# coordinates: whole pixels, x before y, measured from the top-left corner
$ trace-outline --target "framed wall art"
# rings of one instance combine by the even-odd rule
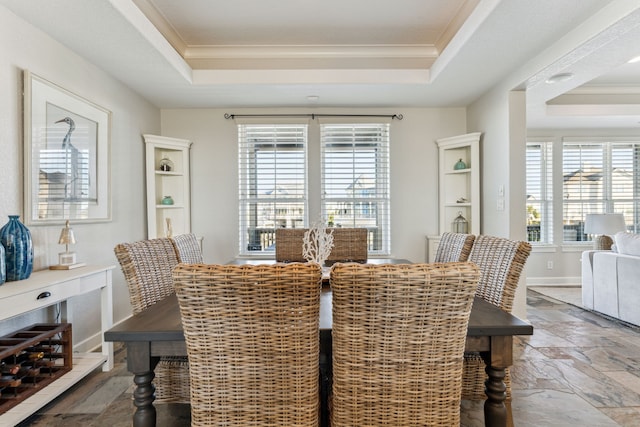
[[[27,224],[61,224],[68,220],[74,223],[111,221],[110,172],[110,138],[111,112],[40,77],[25,70],[24,75],[24,168],[25,172],[24,187],[24,219]]]

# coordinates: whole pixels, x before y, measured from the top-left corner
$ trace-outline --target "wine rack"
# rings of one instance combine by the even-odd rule
[[[72,369],[72,329],[70,323],[38,323],[0,338],[0,414],[4,413]]]

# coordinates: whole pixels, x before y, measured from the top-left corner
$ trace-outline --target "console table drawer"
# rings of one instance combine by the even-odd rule
[[[0,304],[3,308],[2,317],[4,319],[19,315],[29,311],[45,307],[63,301],[80,293],[81,285],[81,279],[76,279],[53,285],[43,287],[23,293],[10,296],[0,299]]]

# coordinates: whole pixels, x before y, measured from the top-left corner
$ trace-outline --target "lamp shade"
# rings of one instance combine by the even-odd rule
[[[626,227],[623,214],[618,214],[615,213],[611,214],[587,214],[586,216],[584,232],[587,234],[606,235],[613,235],[620,231],[625,231]]]
[[[62,230],[59,239],[58,243],[67,245],[71,244],[75,244],[76,242],[73,230],[70,226],[69,222],[67,219],[65,226]]]

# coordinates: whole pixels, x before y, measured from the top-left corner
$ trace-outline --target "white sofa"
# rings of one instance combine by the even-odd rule
[[[582,300],[584,307],[624,321],[636,325],[640,325],[640,235],[625,233],[618,233],[615,237],[615,245],[613,251],[585,251],[582,255]]]

